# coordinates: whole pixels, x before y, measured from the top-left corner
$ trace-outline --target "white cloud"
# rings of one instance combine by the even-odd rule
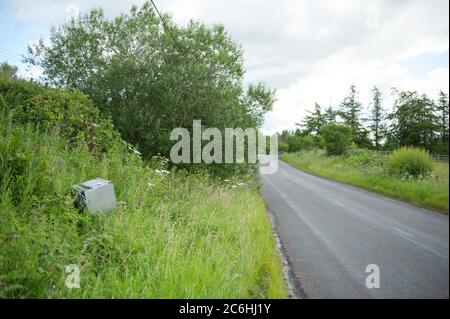
[[[350,0],[286,0],[282,1],[254,0],[217,1],[197,0],[183,0],[161,1],[155,0],[161,11],[169,11],[178,23],[185,24],[191,19],[200,20],[206,23],[223,23],[233,38],[241,44],[245,52],[245,63],[247,70],[246,81],[262,81],[278,89],[278,100],[272,112],[266,116],[265,130],[269,132],[286,128],[294,128],[295,124],[316,101],[326,106],[331,103],[335,106],[341,101],[352,83],[356,84],[360,92],[361,101],[367,106],[370,99],[370,91],[373,85],[379,86],[383,93],[387,108],[393,103],[389,88],[395,86],[401,89],[417,90],[435,96],[440,89],[448,90],[448,64],[437,66],[420,73],[414,72],[409,65],[401,62],[422,55],[449,53],[449,2],[445,0],[374,0],[370,1]],[[116,1],[98,0],[44,1],[6,0],[15,10],[16,18],[21,21],[48,21],[55,24],[65,21],[67,5],[76,4],[82,11],[102,5],[107,15],[112,16],[129,9],[132,2],[139,4],[144,1]]]

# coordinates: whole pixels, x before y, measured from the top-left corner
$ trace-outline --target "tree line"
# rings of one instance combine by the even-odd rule
[[[324,108],[316,102],[313,112],[309,111],[307,115],[297,124],[298,128],[294,131],[285,130],[280,135],[280,150],[293,152],[314,147],[326,148],[330,154],[342,154],[350,147],[380,150],[393,150],[403,146],[413,146],[422,148],[432,153],[449,155],[449,99],[447,93],[440,91],[438,98],[433,99],[424,94],[420,94],[416,91],[401,91],[394,88],[392,93],[396,98],[391,112],[387,112],[383,104],[381,91],[375,86],[372,90],[372,100],[369,106],[369,116],[363,117],[363,104],[359,101],[356,86],[352,84],[348,94],[337,108],[330,107]]]

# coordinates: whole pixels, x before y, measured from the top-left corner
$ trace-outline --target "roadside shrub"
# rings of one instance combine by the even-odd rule
[[[286,143],[288,146],[288,152],[296,152],[300,151],[303,147],[303,143],[302,138],[301,136],[293,135],[289,135],[286,139]]]
[[[321,135],[323,138],[327,155],[341,155],[345,153],[350,146],[352,142],[353,138],[352,129],[344,125],[334,124],[329,124],[322,127],[321,131]]]
[[[372,164],[378,161],[379,157],[376,153],[376,152],[365,149],[355,149],[348,153],[347,161],[351,163],[351,164],[362,165],[364,166]]]
[[[285,143],[281,142],[279,142],[278,145],[278,150],[284,152],[288,152],[289,150],[289,145]]]
[[[420,177],[424,177],[430,174],[433,168],[433,163],[428,153],[424,149],[413,147],[403,147],[396,150],[386,159],[385,163],[385,167],[388,174],[393,175],[397,175],[410,177],[416,178]]]
[[[292,135],[287,138],[287,143],[289,147],[289,152],[297,152],[303,150],[311,150],[314,146],[314,140],[312,136],[306,136]]]
[[[0,77],[0,107],[2,111],[12,111],[12,118],[15,123],[20,124],[32,123],[44,130],[58,130],[61,136],[67,139],[72,146],[86,144],[91,153],[101,153],[122,145],[119,132],[114,128],[111,120],[101,115],[100,110],[96,108],[87,96],[80,91],[58,88],[51,88],[42,85],[21,80],[7,80]]]

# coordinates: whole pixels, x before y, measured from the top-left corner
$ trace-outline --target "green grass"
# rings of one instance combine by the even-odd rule
[[[152,165],[147,165],[135,154],[118,152],[96,156],[89,155],[85,146],[69,147],[66,141],[55,134],[37,132],[33,127],[15,127],[3,114],[0,124],[0,297],[15,298],[131,298],[135,297],[156,298],[283,298],[288,296],[271,227],[265,212],[264,204],[255,187],[247,183],[221,182],[203,174],[189,175],[180,172],[159,174]],[[94,217],[88,213],[76,211],[72,203],[71,185],[96,177],[113,180],[119,205],[112,212]],[[78,264],[81,271],[81,289],[68,289],[65,285],[67,264]]]
[[[449,167],[448,163],[434,163],[434,167],[431,176],[421,180],[412,180],[399,178],[387,175],[383,169],[383,163],[384,159],[380,156],[370,155],[364,153],[344,156],[327,157],[323,151],[319,150],[296,153],[284,154],[280,158],[293,166],[311,173],[364,188],[389,196],[404,200],[420,206],[436,210],[448,214],[449,206]]]

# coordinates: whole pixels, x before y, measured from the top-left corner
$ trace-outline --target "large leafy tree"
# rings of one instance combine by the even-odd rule
[[[432,152],[432,146],[435,138],[436,124],[436,118],[433,112],[435,107],[433,101],[425,95],[420,95],[415,91],[404,91],[400,92],[394,89],[394,93],[397,97],[394,106],[394,110],[388,117],[392,122],[389,133],[391,144],[398,146],[415,146],[424,148]]]
[[[145,156],[159,153],[168,154],[172,143],[169,139],[170,130],[177,127],[191,128],[193,119],[201,119],[204,126],[221,128],[227,127],[257,127],[261,125],[264,113],[272,108],[275,93],[261,84],[251,85],[246,90],[243,85],[243,54],[241,49],[229,36],[222,25],[208,26],[192,21],[185,27],[176,26],[168,16],[164,15],[164,25],[148,1],[140,8],[134,6],[128,14],[122,14],[110,20],[105,17],[101,9],[95,9],[75,20],[52,29],[49,46],[42,42],[29,50],[29,62],[40,64],[44,69],[46,80],[55,85],[77,88],[88,94],[105,113],[109,114],[125,139],[138,146]]]

